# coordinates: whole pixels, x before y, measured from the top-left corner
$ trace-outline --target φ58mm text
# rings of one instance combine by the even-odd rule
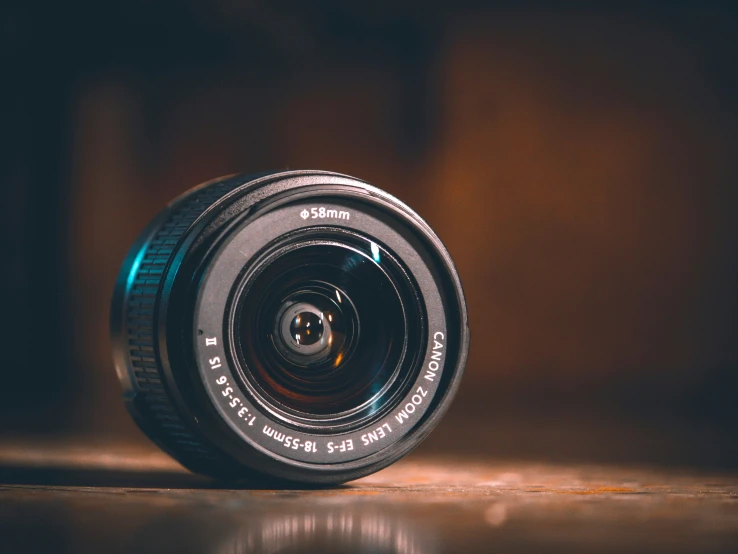
[[[300,213],[300,217],[304,220],[311,219],[333,219],[350,220],[350,212],[346,211],[323,207],[304,208]]]

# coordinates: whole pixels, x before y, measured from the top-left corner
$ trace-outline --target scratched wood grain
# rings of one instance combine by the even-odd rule
[[[187,473],[168,457],[154,450],[139,446],[49,445],[8,444],[0,453],[0,552],[382,552],[407,553],[468,552],[525,552],[543,549],[556,552],[738,552],[738,477],[737,473],[639,467],[497,461],[489,458],[412,456],[370,477],[330,489],[290,490],[275,489],[264,483],[232,488]]]

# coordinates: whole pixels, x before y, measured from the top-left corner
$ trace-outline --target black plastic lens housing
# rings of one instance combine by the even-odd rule
[[[294,171],[265,174],[230,176],[202,184],[176,199],[143,231],[125,261],[112,299],[111,324],[115,364],[130,414],[150,438],[190,470],[222,479],[253,479],[263,475],[296,482],[323,484],[344,482],[377,471],[408,453],[429,433],[447,409],[459,385],[468,351],[467,313],[459,278],[447,251],[427,224],[405,205],[383,191],[348,176],[321,171]]]

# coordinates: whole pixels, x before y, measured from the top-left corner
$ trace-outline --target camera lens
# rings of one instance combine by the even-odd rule
[[[116,367],[129,411],[147,435],[189,469],[223,479],[253,478],[262,475],[300,482],[339,483],[379,470],[408,452],[430,432],[450,404],[460,381],[468,348],[466,310],[459,280],[446,250],[432,231],[414,212],[389,195],[356,179],[327,172],[304,171],[222,178],[196,188],[177,199],[144,230],[125,261],[113,297],[111,323]]]

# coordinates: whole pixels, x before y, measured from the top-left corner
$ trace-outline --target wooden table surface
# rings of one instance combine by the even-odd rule
[[[415,454],[383,471],[344,486],[319,490],[231,489],[190,474],[154,448],[57,444],[38,446],[12,442],[0,447],[0,552],[196,552],[219,553],[272,552],[375,552],[402,553],[551,551],[556,552],[738,552],[738,474],[690,470],[588,465],[498,462],[485,458],[446,458]]]
[[[151,447],[60,443],[41,446],[15,442],[0,447],[0,552],[387,552],[398,553],[551,551],[556,552],[738,552],[738,474],[615,466],[497,462],[486,458],[446,458],[415,454],[381,472],[341,487],[313,490],[231,489],[185,472],[175,462]]]

